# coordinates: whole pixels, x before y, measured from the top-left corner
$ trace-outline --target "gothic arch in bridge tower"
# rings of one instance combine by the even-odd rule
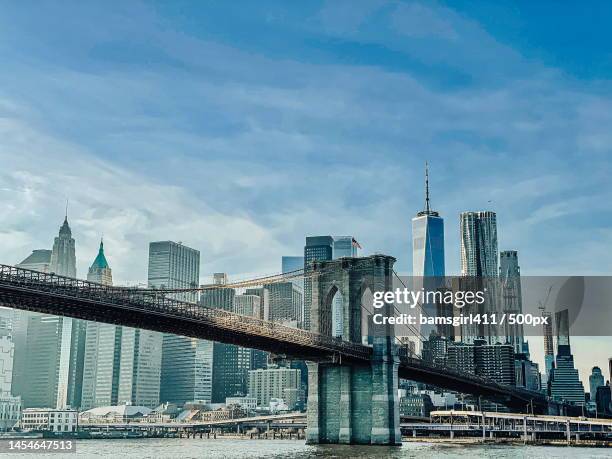
[[[388,335],[370,337],[373,349],[372,358],[369,363],[340,362],[308,363],[309,391],[307,415],[308,421],[307,443],[400,444],[401,440],[399,425],[399,407],[397,395],[398,379],[398,361],[393,344],[393,333],[390,329]],[[344,258],[313,263],[311,318],[311,331],[326,336],[332,336],[333,329],[332,304],[336,292],[340,292],[342,300],[342,340],[362,344],[364,331],[364,317],[368,315],[362,306],[362,297],[367,290],[374,292],[391,290],[394,258],[383,254],[360,258]]]

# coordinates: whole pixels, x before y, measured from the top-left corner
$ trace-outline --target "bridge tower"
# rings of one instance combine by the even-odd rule
[[[393,342],[393,330],[389,329],[385,332],[369,337],[374,349],[370,363],[336,361],[308,363],[307,443],[313,444],[326,443],[401,445],[398,393],[398,368],[399,362]],[[366,336],[368,314],[362,307],[362,295],[369,289],[372,293],[391,290],[394,258],[386,255],[374,255],[369,257],[341,259],[315,262],[313,266],[311,317],[311,331],[327,336],[332,336],[332,307],[334,295],[340,291],[342,299],[343,327],[342,340],[362,344],[362,336]]]

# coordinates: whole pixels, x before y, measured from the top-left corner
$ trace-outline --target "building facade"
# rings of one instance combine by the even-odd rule
[[[300,370],[287,368],[269,368],[249,371],[248,377],[249,381],[248,386],[248,390],[249,396],[255,398],[259,407],[269,407],[271,399],[283,399],[287,403],[286,399],[292,390],[300,390]]]
[[[162,356],[160,382],[160,401],[173,403],[181,406],[188,401],[201,400],[210,401],[212,378],[212,343],[193,338],[163,333],[162,344]],[[191,288],[199,285],[200,252],[185,245],[171,241],[150,242],[149,249],[149,262],[148,283],[151,288]],[[197,291],[170,294],[171,297],[181,301],[197,303]]]
[[[92,322],[87,322],[86,329],[84,366],[83,371],[83,381],[81,403],[81,409],[86,410],[101,406],[116,405],[118,401],[119,380],[121,357],[121,343],[123,327],[111,324]],[[112,271],[105,256],[103,242],[100,242],[99,251],[88,271],[87,280],[105,285],[112,285]]]

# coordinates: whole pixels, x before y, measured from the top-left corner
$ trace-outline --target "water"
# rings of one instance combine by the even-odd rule
[[[400,447],[325,445],[319,446],[305,445],[303,440],[297,440],[189,439],[168,438],[158,439],[78,440],[76,454],[35,455],[35,457],[64,458],[114,458],[118,459],[131,458],[228,458],[232,459],[261,458],[304,459],[329,458],[428,458],[493,458],[497,459],[514,458],[571,458],[575,459],[590,458],[612,458],[612,448],[597,448],[550,446],[531,446],[458,444],[405,443]],[[22,454],[16,457],[28,457]]]

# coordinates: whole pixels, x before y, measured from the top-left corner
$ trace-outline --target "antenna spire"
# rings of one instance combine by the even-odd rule
[[[429,182],[428,167],[428,163],[426,160],[425,169],[425,176],[426,206],[426,211],[429,215],[430,210],[430,206],[429,187]]]
[[[67,198],[66,200],[65,215],[65,220],[67,221],[68,206],[68,202],[69,202]]]

